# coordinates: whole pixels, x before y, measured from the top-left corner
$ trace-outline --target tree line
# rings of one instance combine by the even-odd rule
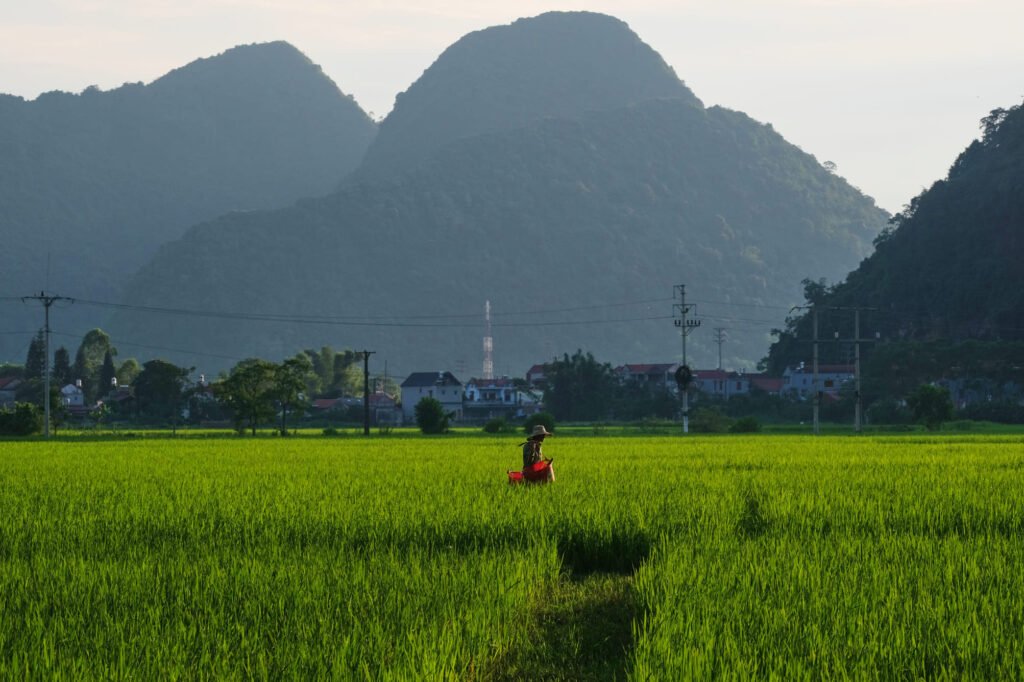
[[[194,367],[182,367],[162,359],[153,359],[141,364],[133,357],[117,363],[118,351],[107,334],[98,328],[85,333],[72,362],[70,353],[63,345],[55,350],[50,371],[51,379],[50,400],[52,416],[58,426],[67,417],[68,411],[60,398],[63,386],[74,385],[81,389],[85,405],[91,407],[91,417],[100,422],[106,419],[128,419],[143,423],[177,426],[186,416],[191,423],[213,420],[230,420],[238,432],[251,431],[277,420],[280,433],[288,434],[290,420],[307,409],[314,397],[338,398],[363,394],[364,381],[360,354],[351,350],[337,351],[328,346],[318,349],[306,349],[278,363],[258,358],[244,359],[211,381],[196,375]],[[19,403],[41,406],[46,366],[45,340],[41,331],[30,342],[24,366],[0,366],[0,376],[17,376],[22,380],[15,395]],[[393,381],[381,386],[385,391],[398,392]]]

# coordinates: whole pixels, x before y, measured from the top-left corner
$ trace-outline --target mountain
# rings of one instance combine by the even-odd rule
[[[394,109],[384,122],[359,171],[371,178],[404,171],[424,161],[429,155],[451,141],[484,133],[518,128],[545,117],[576,117],[585,112],[608,110],[651,99],[675,98],[700,106],[700,102],[659,55],[621,21],[609,16],[585,12],[551,12],[538,17],[470,33],[448,48],[411,88],[397,96]]]
[[[922,342],[934,340],[1024,341],[1024,191],[1024,107],[995,110],[981,122],[984,134],[957,157],[946,178],[938,181],[911,201],[876,241],[876,251],[834,287],[817,287],[812,296],[821,307],[865,307],[862,329],[870,334],[877,330],[883,338]],[[775,370],[806,356],[807,343],[797,340],[812,338],[810,317],[796,317],[771,350],[769,360]],[[826,313],[837,320],[832,327],[850,326],[850,314],[839,311]],[[853,336],[845,329],[842,336]]]
[[[781,324],[783,315],[707,305],[708,300],[743,305],[787,307],[800,299],[800,279],[846,272],[864,256],[888,217],[873,202],[766,126],[737,111],[704,106],[680,82],[654,91],[634,89],[633,81],[661,82],[668,68],[620,22],[587,14],[555,14],[513,23],[518,51],[508,45],[511,28],[474,33],[464,57],[473,64],[448,63],[463,50],[448,50],[395,107],[394,121],[417,121],[419,131],[444,130],[428,106],[412,112],[413,103],[439,99],[422,84],[445,81],[433,69],[456,73],[488,61],[487,35],[500,37],[489,59],[496,65],[462,86],[467,91],[488,90],[524,104],[512,121],[497,113],[465,125],[466,135],[439,143],[442,134],[428,134],[424,146],[408,145],[414,157],[382,177],[361,167],[336,193],[279,210],[228,215],[190,230],[182,239],[169,244],[133,279],[125,305],[108,326],[116,339],[177,349],[176,360],[220,369],[249,354],[277,358],[320,344],[376,350],[395,376],[420,370],[455,369],[472,375],[480,365],[484,300],[494,307],[495,368],[500,373],[522,374],[529,365],[581,347],[611,362],[671,360],[679,355],[679,335],[670,320],[672,287],[681,281],[701,304],[697,312],[739,316],[723,326],[745,327],[762,322],[760,331],[733,334],[729,353],[749,364],[765,353],[769,326]],[[646,65],[600,102],[579,92],[619,67],[616,50],[604,61],[594,44],[632,44]],[[565,106],[554,116],[554,94],[527,113],[538,80],[564,84]],[[710,360],[711,329],[691,337],[692,347]],[[379,140],[403,128],[388,118],[381,127]],[[572,55],[576,56],[533,62],[533,54]],[[462,100],[453,100],[450,111],[469,109]],[[567,23],[579,22],[574,31],[556,30]],[[207,311],[202,317],[172,311]]]
[[[165,242],[180,237],[189,226],[233,210],[266,209],[332,190],[359,163],[377,129],[373,121],[305,56],[285,42],[238,47],[178,69],[149,84],[128,84],[106,93],[92,86],[79,95],[51,91],[32,101],[0,95],[0,286],[0,297],[26,295],[46,288],[74,298],[116,300],[128,277]],[[2,307],[3,331],[31,331],[41,326],[41,311],[20,304]],[[59,329],[77,334],[95,324],[96,311],[74,306],[59,313]],[[0,335],[0,360],[22,361],[30,336]],[[74,339],[56,339],[56,343],[76,344]]]

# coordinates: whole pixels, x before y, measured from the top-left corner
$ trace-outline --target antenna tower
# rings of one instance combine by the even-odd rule
[[[486,380],[494,379],[493,348],[493,341],[491,327],[491,307],[488,299],[485,303],[485,335],[483,339],[483,348],[484,354],[482,372],[482,378]]]

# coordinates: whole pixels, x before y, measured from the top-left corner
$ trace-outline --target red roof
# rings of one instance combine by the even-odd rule
[[[342,400],[339,398],[327,399],[321,398],[323,399],[314,399],[312,402],[313,409],[325,410],[329,410],[335,407]]]
[[[376,392],[368,395],[368,402],[371,406],[380,408],[383,407],[392,407],[396,405],[396,400],[389,395],[383,392]]]
[[[672,371],[675,365],[671,363],[649,363],[645,364],[626,364],[619,368],[627,371],[632,374],[643,374],[666,373]]]
[[[7,387],[13,388],[21,382],[20,378],[12,376],[7,377],[0,377],[0,390],[3,390]]]
[[[770,377],[763,375],[749,375],[751,385],[756,387],[768,393],[777,393],[781,391],[783,384],[783,379]]]
[[[737,375],[733,372],[717,369],[711,370],[695,370],[694,375],[697,379],[706,380],[727,380]]]

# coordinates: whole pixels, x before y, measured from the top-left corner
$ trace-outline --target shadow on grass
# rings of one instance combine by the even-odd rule
[[[633,572],[643,564],[649,552],[649,542],[639,536],[635,538],[615,538],[610,542],[583,543],[578,539],[559,542],[559,548],[565,569],[556,582],[542,586],[531,597],[529,620],[531,629],[526,644],[508,651],[490,663],[480,679],[498,680],[625,680],[633,645],[633,626],[637,611],[633,585]]]
[[[632,590],[632,577],[618,574],[592,573],[580,577],[562,576],[558,582],[534,595],[531,610],[533,627],[528,644],[508,652],[494,661],[482,679],[503,680],[626,680],[628,659],[633,646],[632,626],[635,615],[635,602]]]

